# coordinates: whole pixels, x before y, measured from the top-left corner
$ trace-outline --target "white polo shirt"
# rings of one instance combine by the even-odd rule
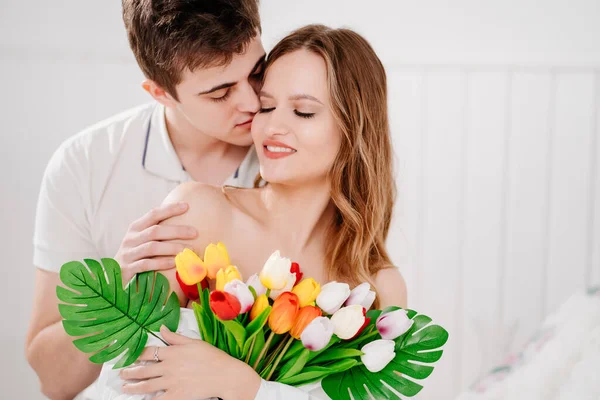
[[[38,201],[34,235],[34,266],[57,273],[65,262],[87,258],[114,257],[130,224],[154,207],[158,206],[176,186],[192,179],[182,167],[168,135],[163,105],[153,103],[132,109],[94,125],[64,142],[51,158],[45,172]],[[252,146],[237,170],[224,184],[242,187],[252,187],[259,170],[258,158]]]

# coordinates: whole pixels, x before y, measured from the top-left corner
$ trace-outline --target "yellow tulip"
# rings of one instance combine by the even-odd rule
[[[292,289],[292,293],[296,294],[300,301],[300,307],[304,307],[314,302],[319,294],[321,289],[319,284],[312,278],[308,278],[303,280],[297,285]]]
[[[219,270],[216,275],[216,290],[223,291],[226,284],[236,279],[241,281],[241,276],[237,267],[231,265],[226,268]]]
[[[190,249],[187,248],[175,256],[176,269],[182,282],[188,285],[194,285],[203,280],[207,274],[207,269],[204,263],[196,253]]]
[[[216,245],[212,243],[208,245],[205,249],[204,258],[204,265],[206,266],[209,279],[215,279],[217,274],[219,270],[224,269],[231,265],[230,259],[226,248],[223,243],[219,242]]]
[[[256,318],[269,306],[269,302],[268,298],[265,293],[256,298],[250,313],[250,320],[254,320]]]

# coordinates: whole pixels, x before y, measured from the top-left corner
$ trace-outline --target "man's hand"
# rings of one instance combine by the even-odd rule
[[[185,203],[164,204],[153,209],[131,224],[123,240],[115,258],[121,267],[124,283],[129,282],[136,273],[171,269],[175,267],[175,256],[186,247],[182,244],[174,243],[165,241],[182,240],[190,240],[196,238],[198,233],[196,229],[190,226],[166,225],[158,225],[163,221],[172,217],[180,215],[186,212],[189,206]]]

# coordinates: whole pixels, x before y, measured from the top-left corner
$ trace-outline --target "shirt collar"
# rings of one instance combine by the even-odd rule
[[[142,160],[142,165],[144,169],[153,174],[172,181],[183,182],[189,180],[189,176],[183,168],[171,141],[167,130],[165,114],[165,107],[158,103],[154,108],[148,120]]]

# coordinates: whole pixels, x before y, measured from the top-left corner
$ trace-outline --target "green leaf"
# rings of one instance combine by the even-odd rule
[[[256,333],[254,337],[256,337],[255,343],[252,351],[250,359],[248,364],[252,366],[256,361],[262,349],[265,344],[265,337],[264,333],[260,332]],[[261,362],[258,367],[259,371],[262,364],[262,362]]]
[[[340,348],[338,349],[332,349],[328,351],[322,353],[310,361],[310,365],[321,365],[327,362],[334,361],[342,359],[355,357],[359,357],[364,353],[357,349],[350,349]]]
[[[303,385],[317,381],[333,373],[342,373],[356,366],[359,362],[354,359],[345,359],[322,366],[313,366],[305,368],[299,373],[280,380],[280,383],[297,386]],[[355,399],[359,399],[356,396]],[[331,396],[328,392],[327,394]]]
[[[245,360],[246,355],[249,350],[251,342],[253,338],[258,332],[262,332],[263,328],[267,321],[271,311],[272,307],[268,306],[263,312],[248,324],[245,329],[245,343],[241,346],[243,349],[242,356]]]
[[[395,358],[382,370],[376,373],[369,372],[361,362],[344,372],[324,376],[321,384],[323,389],[329,397],[335,400],[350,400],[350,392],[354,399],[370,398],[365,385],[375,398],[392,399],[402,399],[385,385],[388,385],[403,396],[408,397],[414,396],[422,390],[422,385],[414,381],[425,379],[430,376],[434,369],[433,364],[441,358],[443,352],[440,348],[448,341],[448,332],[440,326],[430,324],[432,319],[425,315],[420,315],[412,310],[407,310],[407,316],[414,320],[413,327],[403,335],[395,339]],[[350,343],[359,351],[366,342],[378,339],[374,326],[377,318],[384,312],[394,311],[400,307],[390,307],[384,310],[371,310],[367,314],[371,321],[364,334]],[[320,357],[324,357],[347,347],[349,343],[341,342],[338,347],[334,347]],[[321,360],[315,357],[315,363],[321,364]],[[373,333],[368,339],[364,337]],[[306,367],[300,374],[305,373]]]
[[[227,321],[221,321],[224,327],[228,333],[234,338],[235,342],[236,349],[236,353],[241,357],[245,342],[246,332],[245,328],[243,327],[241,323],[233,320]]]
[[[120,368],[130,365],[138,358],[147,342],[148,334],[159,330],[163,324],[173,331],[178,327],[180,312],[179,302],[175,293],[169,293],[168,279],[159,273],[147,272],[140,274],[124,289],[119,265],[114,259],[104,258],[100,262],[90,259],[84,259],[85,264],[75,261],[64,264],[59,275],[62,282],[67,288],[58,286],[56,290],[58,299],[65,304],[59,304],[59,311],[62,317],[65,330],[70,336],[86,336],[73,341],[76,347],[85,353],[95,353],[90,357],[90,361],[101,364],[123,355],[113,368]]]
[[[308,361],[310,354],[310,350],[303,347],[303,349],[297,355],[290,358],[283,366],[280,370],[278,377],[275,381],[280,381],[280,380],[296,374],[302,370]]]

